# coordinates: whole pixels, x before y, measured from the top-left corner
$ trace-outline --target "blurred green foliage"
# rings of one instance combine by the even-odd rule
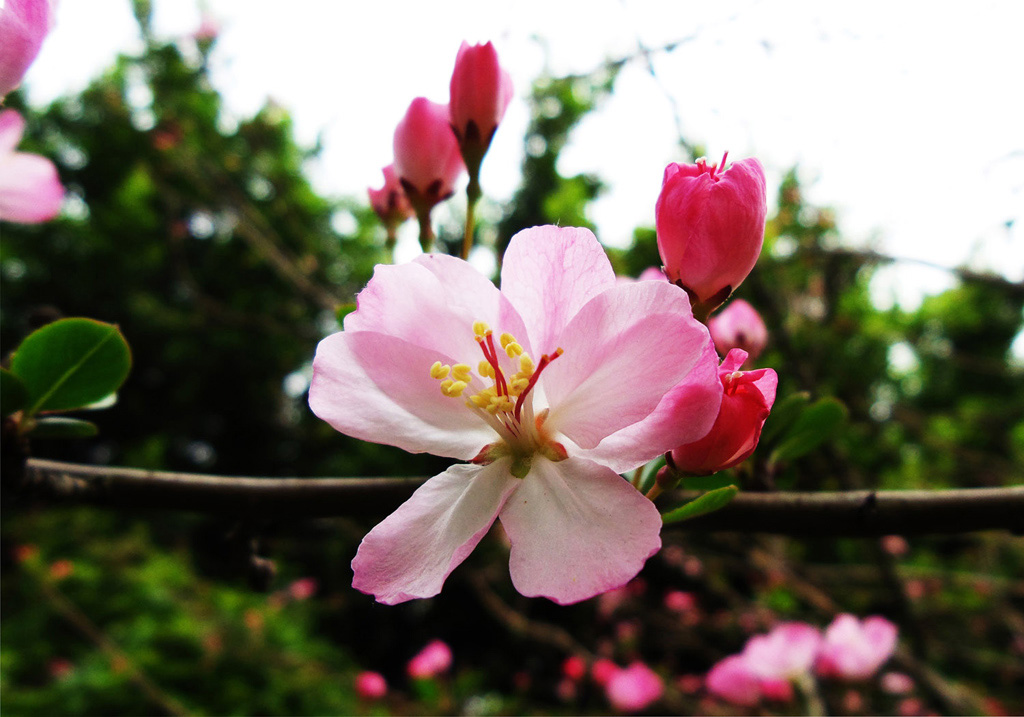
[[[784,541],[751,536],[666,534],[666,546],[628,590],[565,609],[512,592],[500,541],[487,541],[451,576],[442,597],[386,609],[350,588],[349,561],[367,525],[341,521],[242,526],[186,516],[115,514],[86,508],[56,509],[7,500],[3,504],[0,687],[8,714],[580,713],[608,711],[601,690],[586,680],[566,689],[558,667],[571,650],[559,630],[581,647],[624,664],[643,658],[668,680],[665,711],[727,713],[733,710],[674,680],[700,674],[777,619],[805,619],[823,627],[840,610],[895,619],[914,658],[966,690],[971,710],[1024,711],[1018,687],[1024,676],[1024,548],[1002,535],[923,539],[898,549],[872,540]],[[308,413],[305,395],[314,348],[384,256],[382,231],[364,202],[320,198],[302,172],[317,152],[297,146],[286,111],[269,104],[253,118],[231,118],[207,80],[204,46],[159,43],[149,36],[145,53],[124,58],[81,94],[30,115],[27,149],[54,157],[72,196],[61,220],[35,228],[4,224],[0,241],[0,338],[5,356],[30,330],[59,316],[86,316],[120,325],[132,348],[135,366],[115,408],[94,416],[102,434],[84,443],[35,442],[36,455],[156,468],[262,475],[431,475],[446,462],[346,439]],[[783,181],[759,265],[737,293],[763,313],[772,343],[757,365],[777,368],[780,400],[806,392],[768,420],[765,444],[746,465],[706,482],[707,489],[734,482],[746,489],[922,488],[1020,483],[1024,462],[1024,379],[1009,347],[1022,328],[1022,292],[998,281],[967,281],[911,311],[873,306],[869,290],[877,259],[846,250],[831,212],[805,202],[795,169]],[[575,125],[613,90],[618,63],[588,76],[540,79],[533,89],[521,187],[498,225],[498,251],[518,229],[542,223],[587,226],[587,205],[602,189],[596,176],[561,177],[557,160]],[[771,464],[768,459],[801,407],[821,400],[849,411],[840,434],[811,450]],[[437,636],[452,644],[456,663],[451,677],[415,684],[404,676],[405,661]],[[653,228],[639,227],[633,248],[608,252],[619,273],[634,276],[659,261]],[[384,703],[359,703],[351,684],[358,669],[381,670],[393,688]],[[883,693],[875,682],[857,687],[865,712],[897,712],[901,697]],[[957,710],[923,677],[911,694],[927,710]],[[681,615],[664,606],[672,590],[692,592],[699,606]],[[826,685],[825,699],[834,712],[844,712],[849,686]],[[316,596],[297,599],[288,586],[302,576],[317,579]]]

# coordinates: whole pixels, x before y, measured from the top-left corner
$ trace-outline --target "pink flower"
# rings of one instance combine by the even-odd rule
[[[422,649],[420,653],[413,657],[407,665],[407,674],[414,679],[430,679],[446,672],[450,669],[452,662],[452,652],[448,645],[440,640],[433,640]]]
[[[637,712],[645,709],[661,697],[664,689],[663,683],[660,677],[642,662],[635,662],[628,667],[617,671],[610,679],[605,687],[606,695],[610,703],[618,710],[624,712]]]
[[[674,612],[687,612],[696,609],[696,601],[693,593],[679,590],[673,590],[666,593],[664,597],[664,604],[667,609]]]
[[[55,167],[51,161],[39,155],[14,151],[23,134],[25,123],[23,119],[15,110],[0,111],[0,220],[22,223],[38,223],[50,220],[59,213],[64,193]]]
[[[734,348],[742,349],[748,353],[748,362],[756,359],[766,347],[768,340],[767,328],[757,311],[748,302],[737,298],[718,314],[711,318],[708,325],[716,349],[721,355],[725,355]]]
[[[463,42],[458,52],[450,86],[450,123],[464,149],[467,144],[480,148],[485,152],[497,127],[504,115],[513,95],[513,87],[510,75],[500,66],[496,50],[490,42],[480,45],[473,45]]]
[[[385,226],[389,228],[396,227],[413,215],[413,210],[394,170],[394,165],[389,165],[383,169],[384,184],[381,189],[368,188],[368,195],[372,207]]]
[[[656,204],[656,224],[659,249],[669,280],[678,283],[695,297],[694,303],[707,304],[709,312],[739,286],[752,269],[761,251],[767,207],[765,178],[761,164],[754,158],[739,161],[724,171],[725,156],[722,166],[708,164],[702,159],[694,165],[669,164],[665,171],[662,189]]]
[[[415,205],[420,202],[429,207],[451,196],[454,192],[454,184],[465,169],[456,138],[449,124],[449,111],[447,105],[434,103],[422,97],[413,100],[405,115],[396,128],[393,141],[394,155],[394,169],[411,202]]]
[[[376,700],[385,696],[387,692],[387,686],[385,678],[380,673],[369,671],[363,671],[358,674],[355,679],[355,690],[359,697],[365,700]]]
[[[865,679],[873,675],[891,656],[897,642],[898,630],[894,624],[881,617],[868,617],[862,621],[849,614],[838,615],[825,631],[823,644],[815,666],[816,671],[822,676],[856,680]]]
[[[619,286],[602,247],[587,229],[546,227],[528,229],[514,236],[504,257],[500,290],[466,262],[446,255],[423,255],[407,265],[379,267],[340,331],[318,346],[310,395],[311,410],[338,430],[354,437],[465,460],[426,482],[413,496],[365,537],[353,562],[353,586],[387,604],[436,595],[453,569],[463,561],[499,517],[511,545],[510,570],[514,586],[525,596],[544,596],[565,605],[626,584],[660,547],[661,514],[618,473],[633,469],[680,443],[679,435],[702,436],[715,418],[721,390],[705,360],[711,344],[706,330],[691,317],[686,294],[668,283],[648,282]]]
[[[797,622],[780,623],[767,634],[754,636],[747,643],[741,655],[748,669],[760,679],[779,680],[792,680],[810,672],[822,640],[820,630],[808,624]]]
[[[896,672],[888,672],[882,675],[880,684],[882,691],[888,694],[899,695],[907,694],[914,690],[915,684],[913,679],[904,673]]]
[[[736,705],[745,706],[754,706],[761,700],[761,679],[751,671],[742,655],[732,655],[725,658],[713,666],[706,678],[705,683],[709,692]]]
[[[738,370],[746,359],[746,352],[733,348],[722,362],[718,372],[724,388],[720,411],[712,429],[700,440],[680,446],[671,452],[671,461],[677,471],[691,475],[706,475],[737,465],[751,455],[757,445],[763,425],[775,400],[778,377],[773,369],[762,369],[743,371]]]
[[[19,85],[25,73],[38,54],[52,23],[52,15],[49,0],[7,0],[0,12],[0,100]]]

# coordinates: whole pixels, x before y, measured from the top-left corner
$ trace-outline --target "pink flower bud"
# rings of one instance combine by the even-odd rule
[[[580,680],[586,675],[587,669],[587,665],[583,658],[577,655],[571,655],[565,659],[562,665],[562,673],[568,679],[575,682]]]
[[[394,155],[394,169],[411,202],[415,205],[419,201],[430,207],[454,194],[454,184],[465,169],[456,138],[450,127],[448,105],[433,103],[422,96],[413,100],[404,117],[396,127],[393,143]]]
[[[383,676],[377,672],[367,671],[363,671],[358,674],[355,679],[355,689],[360,698],[367,700],[376,700],[385,696],[387,692],[387,685]]]
[[[50,220],[59,213],[65,191],[59,181],[56,169],[51,161],[39,155],[14,151],[23,133],[25,122],[15,110],[0,111],[0,220],[23,223],[38,223]]]
[[[718,314],[710,319],[708,327],[716,349],[720,355],[725,355],[734,348],[742,349],[748,353],[748,362],[756,359],[766,347],[768,340],[767,328],[757,311],[748,302],[737,298]]]
[[[413,210],[395,172],[394,165],[389,165],[383,169],[384,185],[381,189],[368,188],[368,195],[372,207],[385,226],[390,228],[396,227],[413,215]]]
[[[642,662],[635,662],[628,667],[617,671],[608,682],[605,688],[608,700],[618,711],[633,713],[644,710],[661,697],[664,689],[663,683],[660,677]]]
[[[440,640],[433,640],[419,653],[411,659],[407,666],[407,674],[414,679],[429,679],[444,673],[452,666],[452,654],[448,645]]]
[[[882,675],[880,686],[883,692],[894,695],[903,695],[912,692],[915,686],[914,680],[909,676],[903,673],[897,672],[888,672]]]
[[[718,416],[709,433],[698,441],[678,447],[671,452],[671,459],[676,469],[684,474],[706,475],[737,465],[749,457],[756,447],[765,421],[775,400],[778,377],[773,369],[759,369],[751,371],[739,371],[747,356],[746,351],[733,348],[719,366],[719,376],[725,389]]]
[[[865,679],[873,675],[892,654],[897,641],[898,630],[894,624],[881,617],[869,617],[860,622],[854,615],[843,614],[836,617],[826,630],[823,644],[814,667],[820,676],[856,680]]]
[[[600,686],[606,686],[620,669],[614,662],[606,658],[600,658],[595,661],[591,669],[591,676],[594,682]]]
[[[21,83],[22,78],[38,54],[52,23],[51,9],[49,0],[7,0],[0,12],[0,100]]]
[[[694,303],[710,303],[709,310],[720,303],[739,286],[752,269],[761,251],[767,209],[765,176],[760,162],[753,158],[740,161],[724,170],[725,157],[721,166],[707,164],[703,159],[692,165],[669,164],[665,171],[662,189],[656,204],[656,222],[658,246],[669,280],[678,283],[694,297]]]
[[[450,85],[450,122],[462,146],[469,144],[481,147],[485,151],[513,96],[513,85],[510,75],[500,66],[496,50],[490,42],[480,45],[473,45],[463,42],[458,52]]]

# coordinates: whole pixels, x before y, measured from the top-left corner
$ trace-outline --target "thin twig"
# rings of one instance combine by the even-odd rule
[[[111,507],[194,512],[238,517],[272,519],[298,519],[332,516],[378,517],[395,509],[424,482],[424,478],[279,478],[233,477],[86,465],[39,459],[27,460],[23,488],[31,495],[52,500],[64,500]],[[950,534],[994,530],[1024,531],[1024,485],[1013,487],[940,490],[741,493],[724,509],[666,528],[711,531],[757,532],[804,536]],[[675,492],[665,495],[676,503],[695,498],[696,493]]]

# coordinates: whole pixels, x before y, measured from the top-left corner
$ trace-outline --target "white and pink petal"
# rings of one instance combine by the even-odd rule
[[[583,449],[592,449],[608,436],[642,420],[651,414],[670,390],[682,381],[701,358],[709,341],[707,330],[692,317],[686,292],[673,285],[659,282],[637,282],[616,285],[594,298],[581,308],[556,339],[564,354],[550,364],[541,377],[550,407],[549,426],[564,434]]]
[[[513,583],[519,592],[527,597],[544,596],[560,604],[572,604],[623,585],[636,576],[648,558],[660,549],[661,516],[653,504],[614,471],[587,460],[574,458],[553,462],[541,456],[535,456],[529,473],[501,511],[500,518],[511,544],[510,571]]]
[[[521,481],[511,476],[506,459],[487,466],[457,465],[427,481],[398,509],[365,536],[352,563],[354,588],[374,596],[378,602],[391,605],[418,598],[432,597],[440,592],[447,577],[472,551],[487,532],[510,496],[520,487]]]
[[[454,358],[444,354],[436,354],[394,336],[367,331],[344,331],[332,335],[320,341],[314,361],[309,404],[314,413],[342,433],[363,440],[397,446],[411,453],[425,452],[465,460],[471,459],[486,445],[496,440],[496,433],[464,404],[464,399],[443,396],[438,381],[430,377],[430,367],[437,360],[453,362]]]
[[[513,237],[503,258],[501,277],[501,291],[511,301],[528,328],[530,344],[537,354],[553,352],[557,347],[556,342],[566,325],[585,304],[600,293],[616,284],[616,277],[602,246],[587,228],[541,226],[522,230]]]

